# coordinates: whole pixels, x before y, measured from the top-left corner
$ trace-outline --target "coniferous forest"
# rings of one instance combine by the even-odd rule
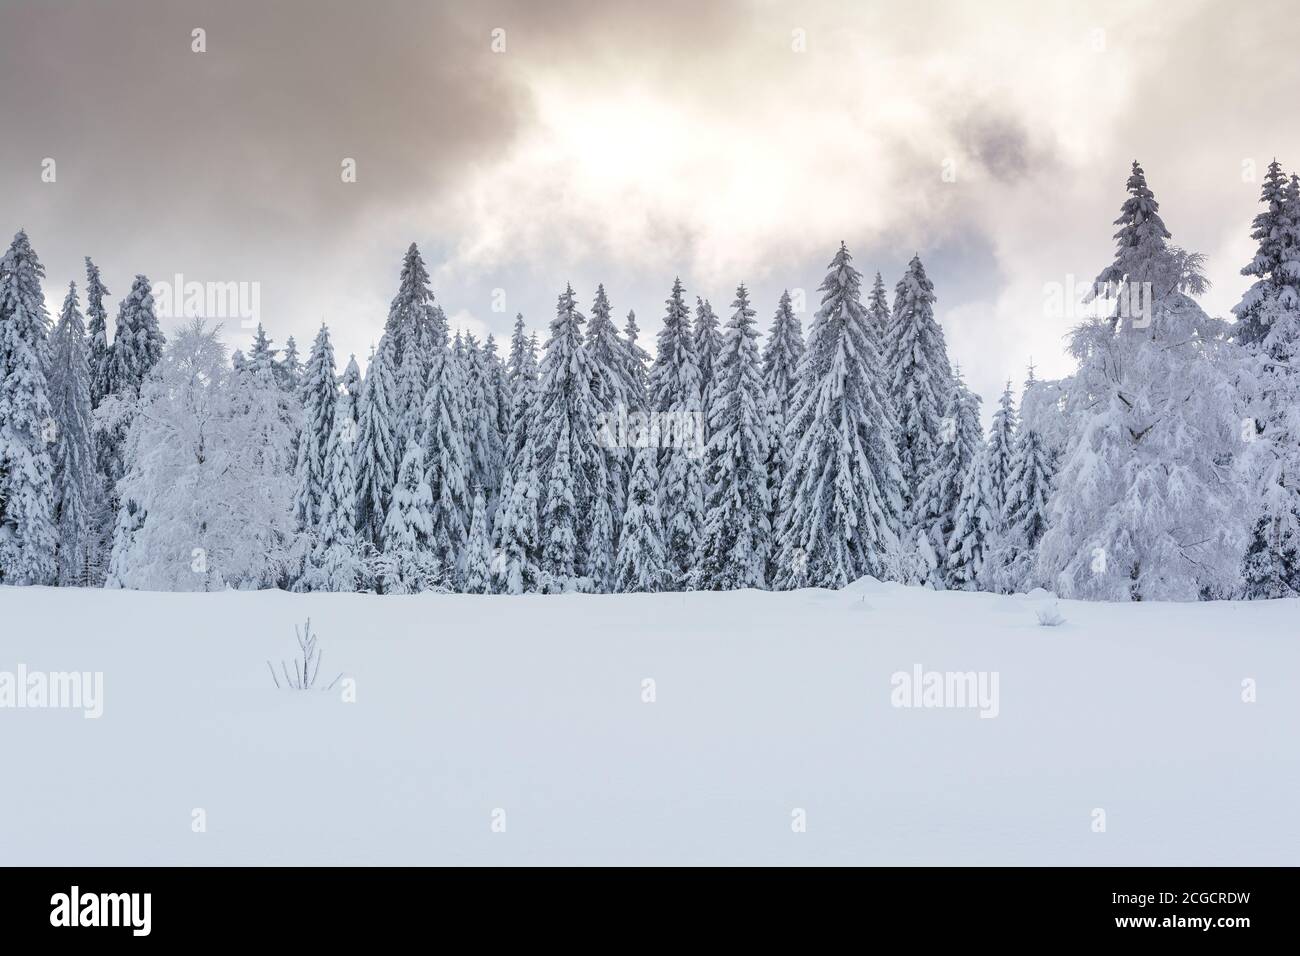
[[[1090,289],[1098,308],[1073,329],[1066,344],[1078,367],[1067,379],[1007,382],[986,432],[979,398],[967,387],[934,313],[943,282],[914,257],[893,284],[832,241],[816,307],[806,324],[786,293],[777,303],[754,303],[743,281],[719,311],[674,280],[654,321],[618,310],[616,292],[562,290],[544,324],[518,315],[508,343],[451,328],[419,249],[409,245],[372,355],[341,361],[323,324],[304,354],[292,337],[277,345],[260,325],[247,341],[202,318],[162,330],[149,277],[104,277],[89,256],[52,317],[45,303],[47,276],[30,238],[20,230],[0,263],[0,583],[156,590],[278,589],[312,591],[523,593],[838,588],[864,576],[931,587],[1015,593],[1042,587],[1066,597],[1111,601],[1270,598],[1300,593],[1300,178],[1270,164],[1250,234],[1258,251],[1240,271],[1254,281],[1230,317],[1210,318],[1195,299],[1205,288],[1201,256],[1176,245],[1143,169],[1134,162],[1115,223],[1115,252]],[[122,288],[110,330],[107,285]]]

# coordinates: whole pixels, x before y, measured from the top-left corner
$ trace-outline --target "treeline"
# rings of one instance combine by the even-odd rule
[[[1192,297],[1204,288],[1200,257],[1175,246],[1136,162],[1118,221],[1116,255],[1091,288],[1100,306],[1082,315],[1069,340],[1079,371],[1057,382],[1027,376],[1019,403],[1009,381],[985,435],[978,401],[950,361],[924,265],[914,256],[889,297],[879,272],[866,288],[845,244],[832,256],[806,336],[788,293],[781,297],[761,347],[756,312],[742,283],[723,315],[673,283],[652,357],[640,346],[636,316],[629,311],[620,331],[603,285],[585,316],[571,287],[560,293],[544,344],[518,317],[507,348],[449,328],[415,244],[408,249],[384,330],[362,373],[354,356],[340,372],[324,325],[302,365],[292,338],[281,353],[259,326],[247,352],[226,353],[217,328],[197,319],[163,340],[148,278],[137,275],[108,338],[105,283],[87,258],[84,315],[73,283],[51,332],[41,286],[45,271],[22,231],[0,264],[0,582],[177,590],[278,587],[298,590],[522,592],[838,587],[865,575],[938,587],[1012,592],[1045,585],[1066,596],[1118,600],[1293,596],[1300,592],[1300,368],[1300,181],[1271,164],[1252,234],[1260,250],[1243,272],[1256,278],[1231,323],[1206,316]]]

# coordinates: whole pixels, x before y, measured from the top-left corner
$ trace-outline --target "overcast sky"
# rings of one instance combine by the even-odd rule
[[[138,271],[158,280],[260,283],[262,320],[278,345],[292,333],[305,351],[322,319],[330,326],[340,367],[354,351],[362,362],[381,330],[406,244],[419,243],[452,326],[507,336],[516,311],[543,334],[566,281],[587,305],[602,280],[620,316],[635,307],[649,350],[675,273],[725,319],[737,282],[748,283],[765,330],[782,287],[807,289],[808,305],[841,238],[867,276],[880,269],[890,290],[915,251],[933,279],[950,352],[989,407],[1007,377],[1020,381],[1031,355],[1043,376],[1069,372],[1061,338],[1072,322],[1045,309],[1045,284],[1090,280],[1108,260],[1129,162],[1140,159],[1177,243],[1206,254],[1214,288],[1202,304],[1223,316],[1242,293],[1261,175],[1271,157],[1300,168],[1300,13],[1291,2],[975,2],[771,3],[712,0],[637,2],[253,2],[0,0],[0,230],[26,228],[48,271],[47,296],[53,311],[89,254],[101,265],[115,305]],[[233,346],[248,337],[235,320],[226,325]],[[356,182],[342,182],[344,160],[356,161]],[[194,52],[194,29],[203,29],[206,52]]]

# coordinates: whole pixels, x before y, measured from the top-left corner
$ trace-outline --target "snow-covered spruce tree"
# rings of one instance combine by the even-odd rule
[[[988,458],[986,473],[989,497],[988,502],[995,525],[999,525],[1004,509],[1008,483],[1013,463],[1017,418],[1011,383],[1009,379],[999,401],[998,409],[994,413],[987,442]]]
[[[636,450],[627,496],[627,506],[622,519],[622,531],[616,564],[614,589],[619,592],[654,592],[671,585],[672,576],[668,568],[663,539],[663,528],[658,506],[658,477],[656,468],[657,448],[646,443]]]
[[[1261,202],[1266,207],[1253,219],[1251,238],[1257,242],[1257,250],[1250,263],[1241,269],[1241,275],[1256,277],[1254,282],[1233,310],[1238,320],[1233,333],[1238,343],[1250,347],[1257,347],[1269,332],[1274,312],[1279,309],[1296,309],[1300,275],[1292,274],[1283,264],[1286,259],[1295,262],[1290,247],[1294,237],[1294,211],[1287,209],[1287,194],[1291,184],[1275,158],[1268,167],[1261,190]]]
[[[430,505],[432,494],[424,475],[425,451],[413,442],[407,444],[398,472],[383,529],[383,552],[377,557],[375,575],[386,594],[407,594],[442,589],[444,568],[434,552],[433,544],[435,529]]]
[[[272,347],[270,338],[268,337],[262,324],[259,322],[256,328],[252,347],[247,355],[246,360],[249,364],[259,368],[272,369],[276,363],[276,356],[279,350]]]
[[[385,333],[369,366],[364,380],[358,414],[358,426],[355,456],[357,491],[356,515],[358,535],[363,549],[367,546],[377,548],[382,546],[382,531],[397,470],[399,452],[396,437],[396,411],[393,406],[395,390],[393,375],[394,347],[391,338]]]
[[[507,364],[507,377],[511,394],[510,429],[505,446],[504,455],[508,467],[523,448],[530,434],[530,425],[535,409],[538,390],[538,357],[535,337],[523,336],[522,316],[518,317],[516,325],[517,343],[512,341],[511,355]]]
[[[103,487],[96,474],[91,433],[90,374],[84,324],[78,305],[75,282],[70,284],[51,343],[52,356],[49,381],[51,411],[56,430],[53,451],[54,477],[54,500],[58,538],[58,584],[66,586],[95,584],[101,560],[97,531],[103,519],[100,492]]]
[[[352,412],[353,397],[345,391],[339,398],[327,448],[326,459],[327,482],[322,502],[322,512],[310,559],[310,567],[305,584],[307,590],[350,592],[359,590],[366,577],[366,568],[356,530],[356,513],[357,487],[354,468],[354,457],[357,428]]]
[[[798,366],[805,347],[800,320],[793,309],[789,290],[782,293],[765,345],[763,356],[763,370],[768,437],[768,451],[769,525],[775,531],[779,522],[780,491],[787,469],[788,457],[785,445],[785,434],[789,413],[794,401]]]
[[[603,284],[598,286],[584,343],[592,374],[591,391],[597,414],[596,428],[605,458],[605,469],[610,477],[606,491],[610,498],[603,511],[598,537],[603,541],[606,535],[605,522],[610,536],[608,548],[602,543],[597,549],[597,560],[611,572],[615,556],[614,541],[616,518],[623,513],[627,481],[630,473],[631,455],[620,423],[626,421],[631,409],[632,384],[628,380],[629,369],[626,349],[611,318],[611,308]],[[597,491],[593,499],[599,501],[600,495]]]
[[[105,474],[114,511],[121,507],[134,508],[130,502],[120,504],[115,485],[125,472],[123,444],[130,427],[143,383],[161,357],[165,342],[157,320],[150,282],[146,276],[137,275],[128,296],[119,302],[114,338],[109,354],[111,359],[107,381],[108,391],[94,411],[94,427],[101,470]]]
[[[430,490],[432,527],[429,546],[452,586],[457,581],[470,519],[469,483],[472,465],[466,437],[464,400],[466,389],[464,364],[448,346],[440,345],[435,348],[423,402],[421,431],[424,436],[425,482]]]
[[[137,502],[135,510],[120,509],[107,583],[109,587],[180,591],[262,587],[275,580],[284,542],[292,536],[291,489],[284,477],[283,463],[268,460],[266,447],[288,445],[276,412],[279,388],[265,376],[251,371],[235,375],[215,329],[197,319],[180,330],[141,390],[139,413],[133,419],[126,445],[127,472],[120,483],[123,501]],[[263,401],[241,387],[241,383],[271,396]],[[282,432],[268,443],[260,437],[279,428]]]
[[[706,446],[709,438],[710,407],[715,377],[715,363],[721,347],[721,337],[719,321],[708,300],[697,296],[696,316],[694,329],[695,349],[700,375],[701,410],[704,427],[704,439]]]
[[[874,277],[872,289],[866,303],[866,311],[871,324],[875,327],[882,343],[886,341],[892,322],[891,314],[886,291],[881,274],[877,272]]]
[[[281,360],[276,363],[275,369],[277,381],[283,389],[296,396],[301,388],[303,370],[295,340],[293,336],[289,336],[286,341]]]
[[[1238,588],[1245,530],[1239,488],[1231,472],[1240,447],[1240,415],[1233,383],[1223,370],[1226,324],[1209,319],[1190,296],[1205,288],[1199,257],[1172,246],[1141,167],[1134,163],[1120,217],[1115,260],[1099,276],[1098,285],[1120,299],[1117,314],[1084,322],[1072,333],[1070,349],[1081,363],[1069,393],[1075,412],[1075,431],[1057,477],[1049,527],[1040,544],[1039,572],[1064,597],[1108,600],[1191,600],[1228,594]]]
[[[506,446],[511,429],[511,421],[512,397],[504,363],[499,356],[498,348],[494,335],[489,333],[485,341],[483,352],[488,374],[489,386],[492,392],[495,414],[496,442],[500,452],[500,467],[503,474],[507,463]]]
[[[508,470],[501,503],[497,510],[493,529],[494,555],[491,567],[493,590],[499,593],[518,594],[533,591],[538,587],[540,570],[538,563],[539,547],[538,511],[540,486],[532,444],[525,436],[524,444],[516,454]]]
[[[937,445],[930,460],[930,471],[923,479],[917,493],[913,514],[917,533],[926,535],[930,548],[940,561],[934,566],[917,562],[909,571],[909,578],[938,588],[957,586],[948,558],[960,499],[970,473],[983,449],[983,438],[979,407],[980,398],[965,386],[958,368],[952,372],[952,391],[946,406]],[[926,549],[919,548],[920,555],[912,555],[913,559],[927,554]]]
[[[99,269],[89,257],[85,257],[87,305],[88,362],[91,384],[91,407],[93,411],[110,389],[110,370],[112,357],[107,335],[107,312],[104,305],[104,298],[110,293],[102,280]]]
[[[24,231],[19,232],[0,263],[0,582],[8,584],[49,584],[55,581],[54,477],[49,445],[56,437],[46,378],[50,360],[47,339],[48,322],[40,282],[45,272]]]
[[[475,488],[470,528],[466,546],[465,567],[462,590],[466,593],[485,594],[492,592],[491,567],[493,557],[488,526],[487,508],[481,489]]]
[[[967,471],[955,509],[952,530],[947,540],[946,579],[948,588],[963,590],[976,590],[979,583],[983,579],[987,553],[994,540],[997,528],[997,518],[993,506],[993,463],[990,446],[984,446],[977,452],[975,460]]]
[[[683,586],[692,567],[703,519],[703,426],[701,404],[701,382],[689,312],[680,278],[676,278],[668,299],[664,325],[657,338],[657,357],[648,375],[648,404],[658,423],[647,440],[660,446],[658,468],[660,480],[659,513],[665,517],[664,542],[673,589]]]
[[[630,410],[644,411],[647,403],[649,354],[638,345],[639,331],[634,310],[629,310],[625,324],[622,342],[624,348],[625,364],[625,380],[628,385],[628,398]]]
[[[1054,471],[1054,453],[1030,420],[1022,420],[1016,435],[996,543],[985,563],[985,571],[981,584],[985,590],[1012,593],[1027,591],[1039,585],[1034,574],[1039,543],[1047,528],[1052,480]],[[1029,396],[1036,384],[1031,366],[1024,393]]]
[[[902,478],[894,445],[894,427],[881,354],[859,297],[861,276],[842,242],[819,289],[823,294],[820,307],[811,324],[807,348],[799,364],[796,398],[785,434],[791,457],[782,492],[775,585],[784,589],[809,586],[841,587],[865,574],[890,579],[898,577]]]
[[[886,340],[886,365],[893,405],[898,419],[898,455],[904,481],[904,501],[913,527],[919,522],[915,504],[923,480],[932,473],[932,462],[942,442],[945,410],[955,388],[942,330],[934,318],[935,293],[918,256],[914,256],[896,287],[893,311]]]
[[[604,450],[597,441],[596,426],[599,412],[591,388],[593,370],[583,342],[584,317],[579,311],[571,285],[559,297],[540,368],[536,414],[533,423],[538,470],[545,487],[540,520],[542,549],[541,562],[546,590],[569,590],[590,585],[577,579],[584,576],[593,557],[587,550],[595,489],[609,485],[598,473],[606,469]],[[594,560],[605,567],[610,563],[607,555],[595,555]]]
[[[363,379],[354,353],[350,355],[349,360],[340,378],[339,383],[343,391],[350,399],[348,406],[353,422],[359,422],[360,410],[359,405],[363,388]]]
[[[466,335],[466,361],[465,405],[466,441],[474,486],[483,492],[487,501],[495,508],[504,466],[504,447],[498,427],[497,389],[487,357],[474,335]]]
[[[384,332],[393,339],[400,365],[406,359],[405,350],[409,338],[419,335],[425,338],[425,347],[445,344],[445,336],[439,337],[436,331],[438,321],[434,314],[435,306],[428,271],[416,244],[412,242],[404,255],[399,281],[399,289],[392,300]]]
[[[1276,212],[1266,184],[1264,200],[1270,204],[1269,227],[1266,231],[1257,217],[1255,237],[1261,238],[1260,251],[1252,265],[1260,278],[1246,295],[1238,314],[1262,330],[1262,337],[1248,347],[1250,368],[1253,374],[1252,403],[1258,436],[1250,444],[1247,457],[1252,476],[1256,504],[1250,516],[1252,524],[1243,566],[1244,592],[1248,598],[1268,598],[1300,595],[1300,295],[1300,181],[1293,176],[1286,186],[1281,209]]]
[[[323,323],[316,337],[305,371],[301,392],[303,411],[295,471],[294,516],[301,530],[315,532],[322,518],[322,506],[328,474],[326,464],[329,437],[333,427],[338,394],[333,351],[327,328]]]
[[[763,379],[756,324],[744,283],[737,287],[733,316],[727,322],[720,352],[715,356],[713,400],[710,405],[710,437],[706,452],[706,507],[699,550],[692,573],[693,587],[720,591],[764,586],[771,530],[769,521],[767,393]]]

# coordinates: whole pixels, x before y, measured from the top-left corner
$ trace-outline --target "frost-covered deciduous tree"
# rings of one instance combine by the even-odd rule
[[[1225,324],[1209,319],[1190,296],[1205,288],[1198,256],[1173,247],[1141,167],[1134,162],[1118,224],[1115,260],[1099,275],[1098,286],[1118,299],[1116,313],[1083,322],[1072,334],[1070,349],[1081,363],[1071,389],[1075,430],[1059,471],[1049,527],[1040,544],[1039,572],[1062,596],[1107,600],[1184,600],[1227,595],[1237,588],[1244,545],[1244,523],[1233,458],[1241,451],[1240,416],[1234,384],[1222,366],[1228,349]]]
[[[894,444],[894,425],[878,338],[860,301],[861,276],[842,242],[819,289],[824,294],[810,327],[807,348],[800,363],[794,405],[785,434],[791,457],[783,485],[775,585],[784,588],[811,586],[840,587],[866,574],[889,579],[898,575],[902,477]]]
[[[107,582],[110,587],[178,591],[260,587],[272,583],[286,542],[292,536],[291,491],[283,463],[267,455],[267,447],[285,447],[289,442],[277,415],[278,389],[273,380],[250,372],[234,374],[215,329],[196,319],[180,330],[152,376],[145,382],[126,443],[127,472],[119,484],[123,500],[137,503],[138,508],[120,510]]]
[[[771,535],[769,520],[767,393],[763,379],[756,324],[745,285],[737,287],[732,316],[727,323],[719,353],[715,356],[713,397],[710,406],[710,437],[706,450],[707,499],[700,545],[692,573],[692,584],[697,589],[722,590],[763,587]]]

